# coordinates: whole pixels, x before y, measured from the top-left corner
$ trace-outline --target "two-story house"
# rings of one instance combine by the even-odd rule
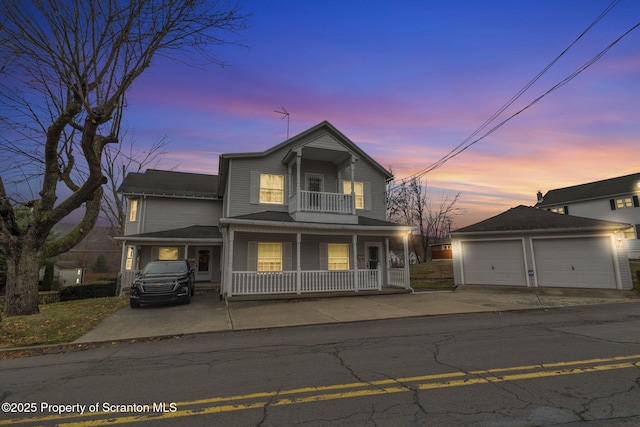
[[[624,232],[629,258],[640,258],[640,173],[633,174],[584,184],[551,190],[544,194],[538,192],[535,207],[562,214],[568,214],[574,216],[627,223],[633,225]]]
[[[410,289],[408,262],[401,269],[389,266],[390,242],[397,238],[404,244],[404,259],[408,261],[408,237],[413,227],[386,222],[386,183],[393,177],[389,172],[329,123],[325,121],[263,152],[222,154],[219,160],[219,175],[209,175],[152,170],[128,174],[119,190],[129,199],[128,217],[123,238],[122,283],[125,290],[136,272],[152,259],[190,259],[196,268],[196,281],[220,283],[221,295],[228,298],[243,295],[288,294],[294,295],[325,292],[357,292],[367,290],[379,291],[388,286]]]

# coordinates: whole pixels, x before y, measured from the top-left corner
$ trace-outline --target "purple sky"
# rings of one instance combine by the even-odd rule
[[[168,152],[159,167],[204,173],[217,173],[219,153],[264,150],[285,140],[287,123],[275,111],[283,107],[290,112],[290,135],[295,135],[326,119],[383,165],[392,168],[397,178],[409,176],[436,161],[464,140],[577,38],[610,5],[610,0],[436,1],[252,1],[242,1],[245,11],[252,13],[251,28],[239,36],[247,48],[232,46],[219,48],[217,56],[230,66],[207,65],[197,68],[158,59],[129,92],[125,119],[141,147],[166,134],[170,141]],[[639,172],[640,100],[640,28],[627,35],[594,65],[483,140],[425,177],[433,200],[459,192],[463,214],[455,218],[454,229],[481,220],[519,204],[534,205],[536,192]],[[590,60],[640,21],[640,1],[622,0],[496,122],[519,110]]]

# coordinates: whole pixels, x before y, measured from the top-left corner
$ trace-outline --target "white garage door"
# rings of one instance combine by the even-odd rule
[[[523,252],[522,241],[518,240],[503,240],[501,241],[485,241],[461,242],[463,264],[464,284],[470,284],[527,286]]]
[[[614,267],[614,259],[609,237],[584,237],[582,238],[550,239],[537,239],[533,241],[538,286],[556,287],[607,288],[616,288],[616,277]]]

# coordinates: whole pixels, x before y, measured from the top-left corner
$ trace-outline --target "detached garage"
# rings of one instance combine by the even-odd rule
[[[623,232],[630,225],[621,223],[565,215],[523,206],[519,206],[494,217],[451,233],[455,285],[501,285],[531,287],[560,287],[618,289],[628,290],[633,287]]]

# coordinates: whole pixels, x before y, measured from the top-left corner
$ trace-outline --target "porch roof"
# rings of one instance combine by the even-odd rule
[[[146,233],[117,237],[114,239],[119,241],[142,242],[156,242],[165,241],[189,243],[222,243],[222,235],[217,226],[201,226],[197,225],[183,228]]]
[[[276,226],[282,226],[290,228],[310,228],[330,230],[368,230],[391,231],[411,231],[414,227],[366,217],[358,216],[358,224],[325,223],[307,222],[295,221],[287,212],[273,211],[262,211],[264,212],[255,213],[220,219],[221,225],[234,224]]]

